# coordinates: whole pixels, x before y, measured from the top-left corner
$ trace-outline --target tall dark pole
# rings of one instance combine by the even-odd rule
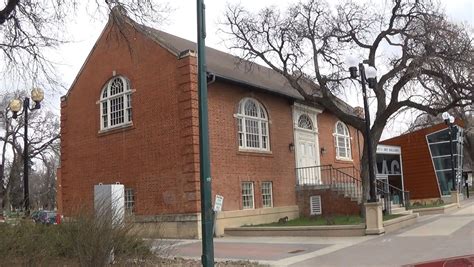
[[[370,133],[370,118],[369,109],[366,90],[366,78],[364,66],[361,62],[359,65],[359,71],[361,80],[363,97],[364,106],[365,120],[365,142],[367,145],[368,152],[369,170],[369,185],[370,193],[369,191],[370,197],[368,202],[377,202],[376,195],[376,190],[375,192],[376,185],[375,174],[373,162],[373,150],[372,141]]]
[[[211,175],[210,166],[209,147],[208,118],[207,85],[206,65],[205,42],[206,33],[205,28],[205,6],[203,0],[197,0],[197,22],[198,26],[197,30],[198,34],[198,71],[199,111],[199,118],[200,170],[201,211],[202,233],[202,263],[204,267],[214,266],[213,230],[213,214],[211,196]]]
[[[27,96],[24,100],[23,106],[24,112],[24,149],[23,153],[24,167],[23,173],[24,191],[24,202],[25,216],[29,216],[30,207],[29,202],[29,160],[28,155],[29,157],[28,150],[28,115],[29,103],[29,99]]]
[[[449,131],[450,147],[451,165],[452,186],[452,191],[456,191],[455,166],[454,156],[453,149],[453,143],[452,141],[454,133],[453,128],[454,130],[454,127],[450,122],[449,127]]]

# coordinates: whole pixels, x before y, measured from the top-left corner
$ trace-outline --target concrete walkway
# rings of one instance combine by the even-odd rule
[[[419,218],[419,222],[412,226],[392,233],[379,236],[349,237],[227,237],[214,239],[215,253],[216,260],[246,260],[255,261],[273,266],[398,266],[443,258],[474,254],[474,198],[463,201],[463,207],[449,214],[424,216]],[[167,242],[173,242],[173,248],[170,254],[179,257],[199,259],[201,254],[201,240],[176,240]]]

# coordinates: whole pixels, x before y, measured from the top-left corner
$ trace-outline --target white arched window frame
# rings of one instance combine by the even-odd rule
[[[298,122],[297,124],[298,128],[308,130],[313,131],[315,130],[312,119],[311,119],[309,115],[305,114],[301,114],[298,118]]]
[[[338,121],[335,126],[335,130],[334,135],[335,138],[336,156],[337,159],[350,160],[352,159],[351,154],[351,139],[348,127],[343,123],[344,122]]]
[[[268,116],[262,104],[253,98],[244,98],[239,102],[237,114],[236,113],[238,128],[239,149],[257,150],[266,151],[270,151],[269,143]]]
[[[101,93],[100,106],[101,130],[105,130],[131,124],[132,120],[132,103],[131,96],[132,92],[129,81],[125,77],[117,76],[108,81]]]

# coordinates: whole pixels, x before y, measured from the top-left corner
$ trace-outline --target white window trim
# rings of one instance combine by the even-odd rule
[[[352,156],[352,151],[351,142],[352,138],[350,134],[350,130],[346,124],[340,121],[337,121],[335,125],[333,136],[334,136],[335,153],[337,161],[338,160],[349,161],[353,161]],[[338,124],[342,124],[345,128],[347,131],[347,136],[343,134],[338,134],[337,129]],[[343,147],[339,147],[338,144],[338,137],[343,137],[348,144],[348,146]],[[339,148],[344,148],[346,152],[347,157],[343,157],[339,155]]]
[[[265,208],[272,208],[273,206],[273,182],[269,181],[264,181],[261,186],[262,192],[262,207]],[[264,200],[263,195],[264,197],[263,191],[264,187],[263,184],[268,184],[270,185],[269,190],[270,202],[270,206],[265,206]]]
[[[247,182],[242,182],[242,209],[245,210],[250,210],[255,209],[255,197],[254,184],[253,182],[245,181]],[[251,195],[245,195],[247,196],[251,196],[252,202],[252,207],[244,207],[244,200],[243,202],[244,196],[243,192],[244,184],[250,184],[251,186]]]
[[[102,132],[114,129],[126,127],[133,125],[132,118],[129,119],[129,115],[130,109],[133,110],[133,103],[130,99],[131,106],[127,108],[127,95],[131,98],[132,94],[135,90],[131,89],[129,81],[125,77],[121,76],[115,76],[109,80],[102,90],[101,90],[99,103],[100,115],[100,132]],[[124,111],[124,122],[111,126],[111,100],[121,97],[123,99]],[[120,78],[124,84],[124,88],[123,92],[112,96],[110,94],[110,87],[113,81],[118,78]],[[103,104],[105,101],[107,104],[107,127],[104,127],[104,123]],[[107,97],[103,97],[104,90],[107,90]]]
[[[237,128],[237,134],[239,145],[239,151],[252,152],[271,152],[270,145],[270,138],[269,125],[271,122],[269,119],[268,113],[263,105],[257,100],[253,98],[247,97],[239,101],[238,107],[239,112],[233,115],[237,120],[242,119],[242,133]],[[254,147],[247,147],[247,133],[245,127],[247,118],[249,120],[253,120],[258,122],[258,128],[259,146],[258,148]],[[256,117],[245,115],[245,104],[248,101],[252,101],[257,105],[258,112],[263,111],[265,118],[260,117]],[[263,148],[263,136],[261,124],[263,122],[265,122],[266,132],[266,148]],[[240,145],[239,134],[241,133],[243,134],[242,139],[242,145]]]

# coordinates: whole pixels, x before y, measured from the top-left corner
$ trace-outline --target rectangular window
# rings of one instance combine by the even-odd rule
[[[246,132],[246,146],[249,148],[260,148],[259,125],[259,121],[257,120],[247,119],[245,120]]]
[[[253,209],[254,207],[254,189],[253,182],[243,182],[242,185],[242,205],[243,209]]]
[[[107,102],[102,102],[102,116],[103,128],[107,128],[108,126],[108,109]]]
[[[242,118],[238,118],[237,120],[238,124],[238,129],[239,143],[239,147],[243,147],[244,145],[244,135],[242,123]]]
[[[127,103],[127,121],[130,122],[132,121],[132,110],[131,99],[131,95],[129,94],[126,95]]]
[[[262,182],[262,189],[261,187],[262,195],[263,207],[271,207],[273,206],[272,191],[272,182]]]
[[[268,145],[268,140],[267,127],[267,123],[265,122],[261,122],[262,139],[262,147],[263,149],[267,149]]]
[[[122,96],[119,97],[115,98],[114,98],[110,100],[110,126],[112,126],[120,124],[124,122],[124,100]]]
[[[132,213],[134,212],[134,205],[135,201],[134,192],[133,188],[126,188],[125,191],[125,208],[127,212]]]

